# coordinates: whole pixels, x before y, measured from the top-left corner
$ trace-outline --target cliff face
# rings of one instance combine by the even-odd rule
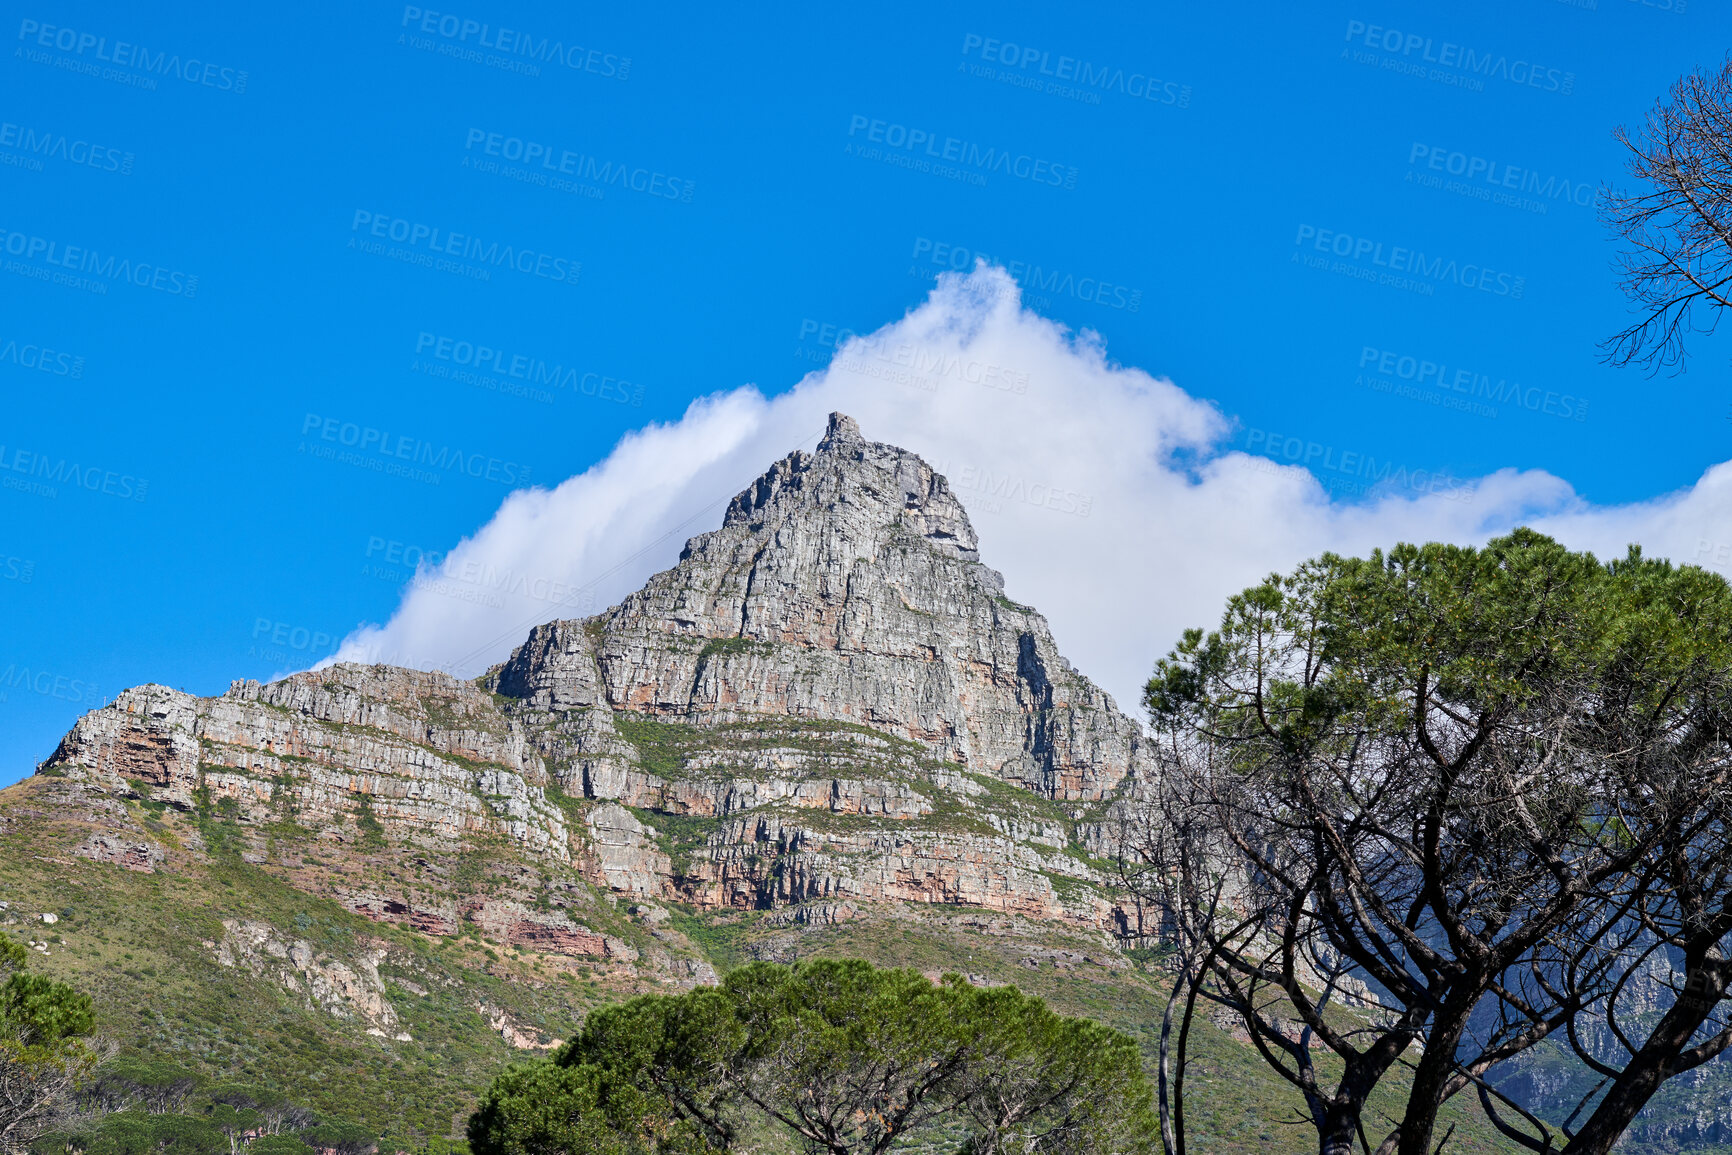
[[[677,564],[603,615],[537,626],[507,661],[476,682],[390,667],[331,666],[264,686],[242,681],[214,699],[143,685],[81,719],[43,768],[97,792],[231,815],[252,838],[285,821],[338,845],[398,847],[402,855],[458,856],[477,843],[501,848],[536,871],[569,871],[606,893],[706,909],[799,907],[802,920],[851,917],[872,903],[955,904],[1109,930],[1119,917],[1098,854],[1111,800],[1151,774],[1151,754],[1138,726],[1059,654],[1043,617],[1005,597],[1003,578],[980,562],[974,530],[943,477],[908,451],[864,440],[852,419],[836,414],[815,453],[789,455],[733,500],[720,529],[691,539]],[[490,902],[521,905],[522,895],[463,901],[429,881],[420,889],[381,879],[343,892],[352,909],[441,935],[470,920],[517,942],[605,955],[610,948],[577,923],[539,923]],[[129,852],[141,863],[164,860],[149,846]]]
[[[108,706],[82,717],[42,769],[72,775],[115,795],[150,798],[186,811],[201,803],[234,807],[255,825],[281,818],[316,828],[365,830],[375,821],[413,844],[450,850],[467,834],[500,832],[531,854],[569,859],[566,817],[534,784],[546,781],[542,764],[485,691],[443,675],[385,667],[341,666],[328,671],[299,674],[267,686],[238,681],[221,697],[201,698],[153,684],[129,689]]]
[[[690,540],[679,563],[608,612],[586,623],[554,622],[538,628],[497,672],[497,690],[555,718],[595,710],[628,711],[707,728],[764,717],[855,723],[916,743],[936,759],[1011,782],[1053,800],[1097,801],[1148,758],[1138,727],[1061,657],[1042,616],[1005,598],[1003,578],[980,563],[974,531],[944,479],[911,452],[863,440],[853,420],[835,414],[815,454],[794,453],[732,501],[721,529]],[[553,743],[542,749],[556,763],[598,775],[606,749]],[[581,735],[597,730],[565,723]]]

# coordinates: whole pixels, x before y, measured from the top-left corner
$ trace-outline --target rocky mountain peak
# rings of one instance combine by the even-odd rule
[[[843,521],[876,527],[899,523],[937,547],[946,549],[965,560],[978,561],[978,543],[965,511],[943,478],[916,454],[892,445],[865,440],[854,418],[834,412],[814,454],[798,450],[770,467],[760,478],[734,498],[724,519],[723,530],[744,527],[750,534],[795,519],[816,523],[817,528]],[[704,548],[708,536],[694,539],[681,561],[689,559],[693,547]]]
[[[498,690],[540,708],[627,711],[696,726],[730,725],[766,716],[858,724],[919,744],[941,759],[1060,798],[1099,799],[1145,758],[1139,727],[1061,657],[1043,617],[1006,597],[1001,576],[980,563],[975,530],[944,477],[911,451],[865,439],[854,419],[834,413],[815,453],[797,452],[776,463],[734,499],[720,529],[690,539],[676,566],[651,578],[642,589],[596,619],[541,626],[498,672]]]
[[[1007,597],[1002,577],[981,563],[976,533],[946,479],[912,451],[866,439],[852,418],[834,413],[817,448],[778,460],[733,500],[719,528],[690,539],[676,564],[601,615],[538,625],[503,664],[474,682],[386,666],[336,665],[263,686],[243,681],[213,699],[142,686],[80,720],[45,769],[103,793],[146,799],[185,811],[228,807],[248,829],[293,820],[343,845],[413,845],[434,856],[455,855],[475,836],[511,844],[533,870],[573,871],[611,892],[714,908],[798,908],[825,919],[872,902],[958,903],[1106,928],[1123,921],[1099,875],[1113,798],[1153,770],[1153,753],[1139,726],[1061,656],[1044,617]],[[614,948],[527,917],[515,892],[490,906],[400,880],[393,890],[342,890],[353,909],[448,934],[466,918],[527,942],[560,937],[611,957]],[[129,844],[108,854],[155,861]]]
[[[820,451],[837,443],[865,443],[856,419],[838,412],[832,412],[828,418],[827,431],[819,446]]]

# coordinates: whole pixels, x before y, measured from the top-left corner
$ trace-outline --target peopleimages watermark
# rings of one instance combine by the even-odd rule
[[[623,191],[637,192],[655,199],[691,203],[695,189],[695,182],[669,175],[657,170],[610,160],[600,160],[594,156],[547,143],[472,127],[466,134],[464,165],[468,167],[478,164],[472,157],[476,155],[524,165],[522,170],[499,169],[502,173],[533,184],[561,189],[561,178],[570,177],[603,189],[611,185]]]
[[[78,677],[62,674],[12,661],[0,673],[0,702],[8,701],[12,691],[23,691],[76,704],[95,704],[101,698],[96,684]]]
[[[1732,558],[1732,542],[1714,542],[1707,539],[1698,539],[1696,551],[1693,559],[1693,563],[1710,568],[1723,569]]]
[[[364,425],[310,412],[304,416],[301,432],[303,438],[297,452],[431,484],[439,484],[445,475],[452,473],[512,486],[530,484],[531,466]]]
[[[288,662],[293,655],[298,664],[308,665],[334,651],[343,634],[264,617],[256,617],[246,657],[273,662]]]
[[[6,337],[0,339],[0,365],[9,364],[28,370],[75,379],[83,377],[85,358],[81,355],[57,349],[42,343]]]
[[[341,635],[262,617],[257,617],[252,630],[252,640],[264,639],[268,644],[282,646],[299,651],[322,652],[340,640]]]
[[[995,173],[1034,183],[1069,189],[1076,187],[1077,168],[1027,153],[938,134],[930,130],[855,114],[850,117],[846,154],[985,186],[987,176]]]
[[[584,611],[593,608],[594,592],[586,587],[577,586],[564,579],[528,573],[472,557],[453,565],[447,553],[375,535],[368,537],[362,574],[386,581],[407,582],[411,588],[502,609],[505,594]]]
[[[17,39],[25,44],[15,53],[30,61],[154,91],[159,79],[175,79],[194,86],[214,89],[238,95],[246,91],[249,75],[247,71],[165,51],[153,53],[148,47],[118,39],[111,44],[106,36],[22,18]],[[43,50],[73,54],[69,56],[54,56]]]
[[[1317,479],[1333,492],[1367,494],[1392,491],[1439,494],[1450,500],[1472,501],[1473,490],[1446,471],[1420,468],[1412,469],[1389,460],[1379,461],[1374,454],[1358,451],[1347,451],[1306,439],[1261,429],[1249,429],[1246,438],[1246,451],[1250,453],[1261,447],[1268,457],[1258,456],[1258,460],[1269,462],[1269,468],[1282,468],[1279,458],[1314,471],[1324,471]]]
[[[514,352],[474,341],[422,331],[416,335],[414,370],[464,381],[463,373],[503,380],[498,391],[517,393],[535,400],[552,399],[547,389],[561,389],[596,400],[642,407],[645,386],[596,371],[564,366],[526,353]],[[434,368],[445,368],[446,372],[433,372]]]
[[[1407,182],[1533,213],[1546,214],[1554,203],[1589,208],[1593,206],[1597,187],[1594,183],[1544,175],[1536,170],[1417,141],[1410,146]]]
[[[942,378],[1018,395],[1026,394],[1030,380],[1029,373],[1011,367],[930,348],[906,341],[892,344],[881,338],[865,338],[849,343],[857,334],[824,326],[812,319],[804,319],[801,326],[801,338],[827,332],[837,355],[828,362],[832,368],[906,385],[929,392],[935,392]]]
[[[0,251],[10,258],[2,268],[9,273],[106,296],[110,284],[123,283],[189,299],[196,297],[199,284],[199,276],[150,262],[122,256],[14,230],[0,226]]]
[[[418,334],[410,367],[413,372],[543,404],[551,404],[556,400],[554,394],[527,382],[528,360],[485,345],[450,337],[441,337],[424,331]]]
[[[1160,79],[1148,73],[1111,66],[1098,66],[1088,61],[1013,42],[969,33],[964,36],[962,54],[967,60],[959,67],[968,74],[1093,105],[1099,105],[1104,91],[1155,104],[1184,108],[1190,106],[1191,86]],[[1002,65],[1002,70],[981,66]]]
[[[795,348],[793,357],[819,364],[828,364],[836,351],[849,340],[862,335],[853,329],[830,322],[823,322],[809,318],[802,318],[799,329],[798,339],[800,343]],[[819,347],[813,348],[807,344],[808,338],[816,338]]]
[[[1005,503],[1012,502],[1083,518],[1089,517],[1094,499],[1091,495],[1046,482],[1031,482],[1022,476],[965,463],[959,466],[947,461],[934,461],[933,468],[945,477],[954,491],[979,494],[983,500],[969,503],[971,512],[1002,513]]]
[[[1429,257],[1422,251],[1349,234],[1300,223],[1296,232],[1294,261],[1309,267],[1433,296],[1436,284],[1448,284],[1511,299],[1521,299],[1525,290],[1525,277],[1478,264],[1437,256]],[[1304,252],[1305,248],[1342,259],[1333,261]],[[1368,259],[1371,267],[1358,263]]]
[[[140,502],[146,499],[149,481],[125,472],[92,465],[83,465],[75,460],[0,443],[0,487],[52,499],[58,496],[60,486]]]
[[[628,80],[632,58],[502,26],[497,28],[475,19],[405,5],[399,27],[412,31],[399,35],[398,44],[530,76],[540,76],[541,66],[557,66],[573,71],[621,81]]]
[[[94,171],[131,175],[135,154],[116,147],[30,125],[22,125],[8,121],[0,121],[0,165],[22,168],[28,171],[44,172],[44,160],[51,160]]]
[[[1026,303],[1040,308],[1049,303],[1045,298],[1031,298],[1026,295],[1031,292],[1071,298],[1129,312],[1139,312],[1143,291],[1097,277],[1079,276],[1065,270],[1045,267],[1028,261],[995,257],[979,250],[916,236],[911,259],[918,262],[924,257],[927,264],[944,271],[967,272],[982,261],[1005,268],[1024,290]],[[910,268],[910,275],[929,280],[934,274],[916,265]]]
[[[1497,417],[1497,411],[1489,403],[1507,405],[1568,420],[1586,421],[1590,401],[1572,394],[1546,390],[1463,368],[1450,369],[1445,362],[1363,345],[1359,358],[1357,383],[1384,392],[1480,416]]]
[[[22,584],[32,583],[36,563],[34,559],[28,559],[8,554],[0,553],[0,580],[16,581]]]
[[[1573,92],[1575,73],[1518,58],[1513,60],[1504,54],[1483,51],[1449,41],[1437,41],[1431,37],[1356,20],[1348,20],[1344,39],[1353,47],[1343,49],[1340,58],[1402,75],[1483,93],[1489,80],[1567,96]]]
[[[485,241],[477,236],[357,208],[352,219],[349,247],[374,255],[489,281],[493,270],[504,269],[556,283],[576,284],[582,263],[532,247]],[[385,239],[400,247],[385,249]]]

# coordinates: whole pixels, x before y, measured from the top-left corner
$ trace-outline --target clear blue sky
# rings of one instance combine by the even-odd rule
[[[240,6],[160,15],[129,5],[37,3],[12,8],[0,83],[0,672],[0,784],[27,774],[79,714],[127,685],[153,680],[205,693],[313,660],[359,622],[388,617],[414,549],[441,550],[485,521],[514,483],[556,482],[595,463],[627,429],[679,415],[693,396],[751,381],[779,392],[824,358],[823,326],[872,330],[922,298],[933,273],[984,254],[1046,279],[1027,290],[1042,312],[1103,333],[1115,358],[1170,377],[1255,430],[1378,449],[1472,476],[1507,465],[1550,469],[1599,503],[1639,499],[1685,485],[1728,456],[1727,345],[1701,341],[1689,375],[1655,380],[1597,364],[1595,344],[1625,318],[1587,190],[1621,172],[1612,127],[1638,118],[1680,72],[1721,61],[1732,19],[1708,0],[1511,0],[1465,4],[879,5],[853,9],[452,2],[456,10],[385,3]],[[1505,402],[1497,419],[1378,392],[1355,377],[1520,381],[1528,407]],[[492,381],[537,360],[568,371],[560,386],[515,396],[460,379],[483,345]],[[326,457],[345,425],[407,461],[397,475]],[[459,452],[479,476],[415,468]],[[1411,285],[1361,280],[1396,269]]]

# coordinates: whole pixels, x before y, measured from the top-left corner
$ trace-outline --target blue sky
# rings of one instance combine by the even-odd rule
[[[1699,339],[1688,374],[1657,378],[1599,364],[1596,344],[1626,321],[1590,190],[1622,173],[1613,127],[1636,120],[1680,73],[1721,61],[1732,19],[1701,0],[1117,6],[913,5],[824,14],[804,5],[739,14],[709,5],[587,7],[465,3],[456,8],[375,4],[141,13],[131,6],[45,3],[12,8],[0,78],[0,613],[0,784],[25,776],[80,714],[128,685],[151,680],[203,693],[312,663],[358,625],[390,618],[419,557],[436,557],[487,522],[515,487],[556,484],[597,464],[629,430],[680,418],[694,398],[750,383],[775,396],[829,359],[837,331],[871,332],[921,303],[937,274],[988,256],[1023,281],[1025,307],[1101,339],[1111,360],[1166,378],[1227,417],[1218,444],[1276,457],[1289,438],[1472,478],[1508,467],[1549,471],[1594,504],[1633,503],[1688,486],[1731,454],[1726,340]]]

